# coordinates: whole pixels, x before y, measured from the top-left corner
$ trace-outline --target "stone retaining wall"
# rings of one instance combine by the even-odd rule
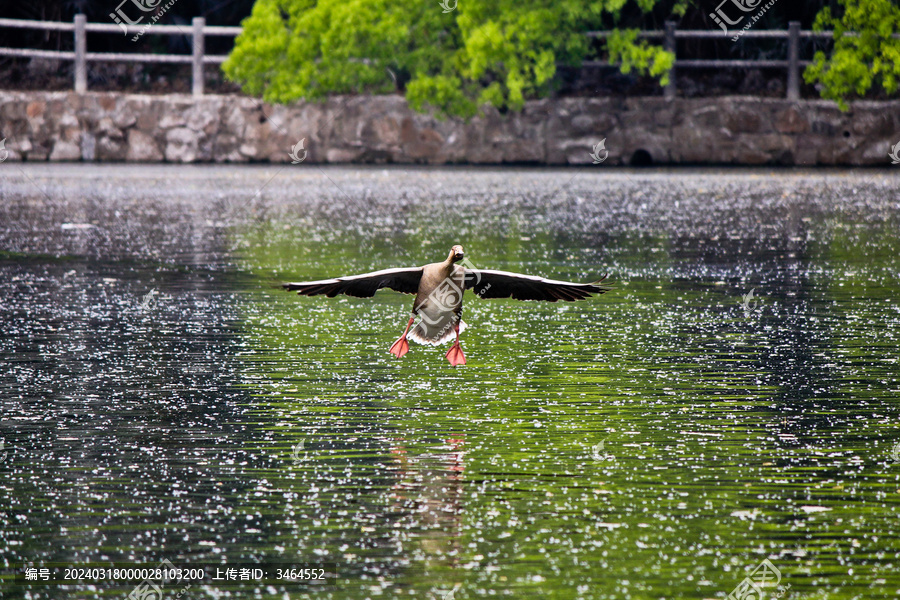
[[[890,165],[889,151],[900,139],[900,100],[853,103],[849,112],[841,113],[834,103],[823,101],[790,101],[749,97],[691,99],[578,97],[528,102],[523,112],[503,115],[493,109],[472,121],[442,120],[412,111],[401,96],[334,97],[323,103],[298,103],[288,106],[272,105],[244,96],[209,95],[198,98],[182,95],[157,96],[115,93],[0,92],[0,139],[6,138],[4,155],[9,161],[250,162],[292,162],[291,150],[303,139],[294,156],[310,163],[348,163],[591,164],[591,148],[605,138],[606,164]]]

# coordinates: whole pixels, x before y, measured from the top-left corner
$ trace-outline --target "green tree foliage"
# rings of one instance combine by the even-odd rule
[[[825,7],[819,14],[814,25],[815,30],[834,29],[834,49],[830,57],[820,51],[815,54],[813,62],[803,74],[808,83],[820,82],[822,86],[821,94],[824,98],[837,100],[843,111],[847,109],[846,100],[853,96],[864,96],[870,89],[879,87],[889,94],[897,92],[900,75],[900,39],[892,38],[893,34],[900,33],[900,6],[890,0],[839,0],[844,14],[839,18],[833,15],[829,7]]]
[[[438,113],[471,116],[482,103],[513,110],[522,107],[526,99],[545,96],[552,91],[558,64],[576,66],[597,50],[583,33],[589,30],[608,30],[604,51],[610,63],[618,63],[623,72],[652,76],[665,86],[675,57],[654,42],[638,39],[635,27],[659,29],[663,18],[679,17],[683,27],[707,28],[709,8],[693,0],[444,0],[445,12],[438,0],[257,0],[233,51],[223,68],[227,77],[249,92],[274,102],[321,98],[330,94],[390,93],[401,89],[415,109],[437,108]],[[881,90],[894,95],[900,85],[900,40],[891,37],[900,30],[900,9],[895,0],[835,0],[838,17],[820,0],[805,0],[803,11],[810,15],[820,10],[813,26],[818,30],[835,29],[834,51],[817,53],[804,75],[808,83],[820,83],[822,96],[846,106],[846,99]],[[772,10],[773,26],[784,27],[788,17]]]
[[[600,28],[619,17],[628,0],[460,0],[453,10],[443,12],[437,0],[258,0],[230,57],[223,67],[227,76],[252,94],[260,94],[270,102],[287,102],[301,98],[313,99],[334,93],[384,93],[403,88],[411,105],[420,111],[431,105],[444,113],[467,116],[474,114],[482,102],[502,108],[519,109],[527,98],[548,94],[558,63],[578,65],[590,50],[584,31]],[[622,62],[623,70],[652,75],[665,82],[674,57],[662,48],[637,41],[633,31],[617,31],[609,41],[609,60]],[[649,12],[659,0],[638,0],[637,9]],[[446,6],[453,7],[456,0],[448,0]]]
[[[635,69],[642,73],[646,73],[659,79],[662,86],[669,84],[669,72],[674,65],[675,55],[670,52],[660,51],[659,47],[649,45],[645,40],[637,41],[638,30],[616,30],[611,32],[607,40],[610,63],[619,62],[621,71],[626,74]]]

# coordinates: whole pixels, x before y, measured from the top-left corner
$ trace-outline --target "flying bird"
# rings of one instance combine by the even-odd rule
[[[599,285],[605,278],[592,283],[574,283],[503,271],[475,269],[466,265],[464,251],[462,245],[454,245],[444,261],[417,267],[387,269],[363,274],[316,281],[283,283],[282,288],[305,296],[324,295],[334,297],[340,294],[356,297],[372,297],[380,288],[389,288],[402,293],[416,294],[412,314],[403,333],[389,349],[399,359],[409,351],[408,338],[420,344],[438,345],[456,339],[444,357],[454,366],[467,363],[460,342],[460,335],[468,326],[461,320],[464,289],[472,289],[479,298],[512,298],[517,300],[574,301],[591,297],[592,293],[601,294],[613,289]],[[417,316],[420,321],[413,327]]]

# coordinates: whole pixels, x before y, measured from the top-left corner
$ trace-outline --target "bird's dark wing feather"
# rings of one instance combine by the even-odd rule
[[[372,297],[377,290],[386,287],[403,293],[412,294],[417,293],[423,270],[422,266],[412,268],[401,268],[387,269],[363,274],[309,282],[297,282],[285,283],[281,286],[288,291],[296,291],[301,295],[310,296],[324,294],[331,298],[341,294],[357,297]]]
[[[466,269],[466,289],[473,289],[478,297],[487,299],[494,298],[512,298],[517,300],[572,301],[588,298],[592,293],[601,294],[613,289],[599,285],[605,277],[596,282],[583,284],[553,280],[540,277],[502,271]]]

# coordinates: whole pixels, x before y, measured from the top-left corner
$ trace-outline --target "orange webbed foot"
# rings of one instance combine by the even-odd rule
[[[400,338],[394,342],[390,349],[390,353],[394,355],[398,358],[403,357],[409,350],[409,344],[404,335]]]
[[[466,363],[466,358],[460,345],[457,341],[450,348],[445,356],[452,366],[465,365]]]

